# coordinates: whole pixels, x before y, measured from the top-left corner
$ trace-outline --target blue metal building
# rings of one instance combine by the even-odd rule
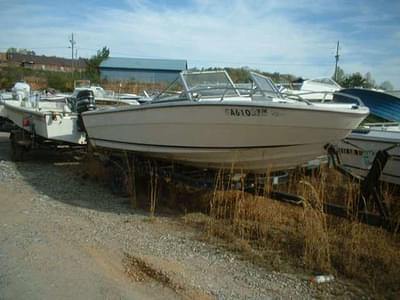
[[[187,60],[157,59],[127,58],[113,57],[109,57],[101,63],[99,68],[101,79],[121,81],[131,81],[149,83],[171,82],[176,79],[179,73],[180,72],[187,69]]]

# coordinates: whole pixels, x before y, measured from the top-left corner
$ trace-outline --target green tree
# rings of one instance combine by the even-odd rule
[[[346,88],[361,87],[367,87],[368,85],[367,80],[358,72],[357,72],[350,75],[347,75],[345,78],[341,83],[342,86]]]
[[[379,88],[384,90],[387,91],[392,91],[394,88],[391,82],[389,81],[385,81],[381,83],[379,87]]]
[[[377,86],[375,81],[372,77],[371,73],[369,72],[368,72],[363,76],[360,72],[356,72],[351,74],[346,74],[342,68],[338,67],[337,72],[337,78],[336,82],[343,87],[348,88],[356,87],[369,88],[376,88]],[[335,74],[332,78],[333,80],[334,78]]]
[[[365,75],[365,79],[366,81],[364,85],[365,88],[374,88],[376,87],[376,83],[374,79],[373,80],[372,76],[370,72],[367,72]]]
[[[86,67],[86,73],[90,80],[98,83],[100,80],[100,74],[99,67],[102,62],[109,57],[110,51],[105,45],[101,50],[98,50],[96,55],[92,56],[87,62]]]
[[[6,52],[9,53],[17,53],[18,51],[18,49],[14,47],[9,47],[11,48],[8,48]]]
[[[22,48],[18,49],[14,47],[9,47],[11,48],[8,48],[6,52],[9,53],[15,53],[27,55],[35,55],[35,52],[33,50],[25,49],[27,48]]]

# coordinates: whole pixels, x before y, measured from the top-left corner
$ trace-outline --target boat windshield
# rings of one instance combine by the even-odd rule
[[[197,101],[205,99],[216,100],[222,100],[228,97],[250,96],[254,100],[266,100],[274,98],[284,98],[270,78],[254,72],[250,73],[253,82],[250,86],[246,85],[245,87],[237,86],[233,83],[226,71],[217,71],[197,72],[183,71],[180,75],[173,83],[153,100],[152,102],[167,101]]]
[[[254,91],[254,94],[260,94],[263,96],[273,98],[273,97],[278,98],[282,98],[282,96],[278,89],[275,85],[270,78],[254,72],[251,72],[251,77],[256,87]]]
[[[322,86],[329,86],[335,88],[341,88],[341,86],[335,82],[335,81],[330,78],[315,78],[317,79],[312,79],[305,81],[314,84],[318,84]]]
[[[197,96],[201,95],[202,97],[219,98],[226,96],[239,96],[239,94],[228,74],[224,71],[214,71],[210,72],[189,72],[182,75],[187,87],[188,92],[190,92],[193,96]]]
[[[154,100],[157,101],[178,101],[191,100],[196,101],[200,99],[222,99],[225,97],[240,96],[240,94],[232,81],[226,71],[193,72],[187,71],[181,73],[179,78],[178,78]]]
[[[151,102],[166,101],[172,101],[187,100],[187,97],[185,92],[183,91],[185,90],[180,77],[178,77],[163,91],[154,98]]]

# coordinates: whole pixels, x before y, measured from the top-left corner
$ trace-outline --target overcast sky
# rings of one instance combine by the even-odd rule
[[[188,59],[189,67],[230,66],[247,66],[270,72],[290,73],[298,76],[313,77],[332,76],[334,69],[334,58],[337,40],[341,43],[339,64],[347,73],[359,71],[364,74],[369,71],[378,83],[388,79],[396,88],[400,90],[400,1],[367,0],[339,1],[298,0],[294,1],[208,0],[176,1],[124,0],[115,1],[99,0],[34,0],[0,0],[0,52],[10,47],[34,49],[35,53],[71,57],[71,51],[68,47],[71,31],[75,34],[78,56],[89,57],[104,45],[110,48],[111,56],[122,57],[167,58]]]

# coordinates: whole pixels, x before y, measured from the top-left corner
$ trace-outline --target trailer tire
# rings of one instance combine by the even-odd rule
[[[109,168],[110,180],[110,187],[113,194],[117,196],[123,197],[127,197],[129,196],[128,185],[128,176],[126,172],[122,167],[122,165],[118,162],[120,161],[114,161],[107,167]]]
[[[23,161],[24,159],[24,155],[26,151],[25,147],[17,143],[16,139],[15,134],[11,134],[10,136],[11,144],[11,160],[14,161],[18,162],[19,161]]]

